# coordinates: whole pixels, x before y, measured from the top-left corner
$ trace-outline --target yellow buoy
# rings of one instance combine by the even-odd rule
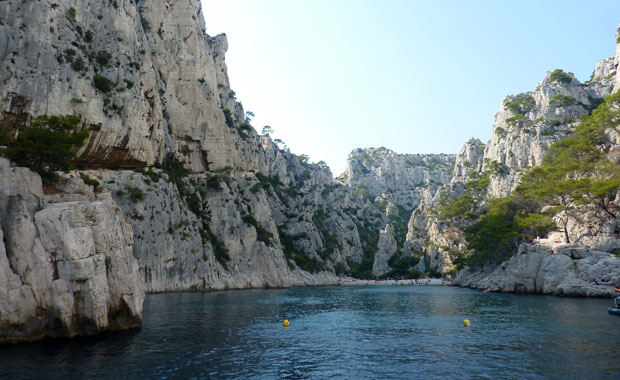
[[[283,323],[283,327],[289,327],[289,322],[288,320],[284,320]]]
[[[466,326],[470,326],[470,321],[467,319],[466,318],[463,322],[463,325]]]

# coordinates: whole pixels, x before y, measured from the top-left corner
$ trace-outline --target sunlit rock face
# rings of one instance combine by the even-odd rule
[[[386,148],[371,148],[367,149],[356,149],[349,155],[345,178],[345,182],[348,186],[362,190],[367,189],[369,197],[373,200],[382,194],[386,194],[391,202],[408,210],[412,210],[419,205],[421,201],[428,200],[433,197],[436,191],[440,186],[449,182],[455,164],[455,155],[441,154],[430,154],[426,155],[414,154],[398,154]]]
[[[25,122],[40,114],[80,114],[92,135],[79,153],[83,163],[90,166],[135,167],[156,164],[169,152],[177,153],[185,165],[194,172],[231,166],[249,170],[264,169],[264,157],[256,142],[247,139],[247,129],[240,128],[245,118],[242,106],[236,100],[229,84],[224,57],[228,45],[225,35],[207,36],[199,0],[174,2],[118,0],[111,2],[94,2],[86,0],[49,2],[8,0],[0,3],[0,14],[7,15],[0,26],[0,32],[4,37],[0,43],[0,119],[7,124]],[[229,110],[228,123],[224,110]]]
[[[140,326],[144,290],[137,261],[132,255],[133,233],[122,212],[108,194],[96,194],[79,179],[64,178],[58,185],[59,193],[48,195],[44,193],[40,177],[28,169],[10,166],[9,160],[0,157],[0,342],[18,342],[50,337],[69,337],[77,335],[90,335],[110,330],[117,330]]]
[[[502,292],[530,294],[544,294],[566,296],[610,297],[616,294],[613,288],[620,276],[620,259],[609,253],[594,250],[556,247],[551,248],[544,245],[536,245],[522,244],[517,254],[508,261],[498,266],[482,268],[465,268],[452,283],[456,285]]]
[[[410,214],[415,209],[422,203],[430,201],[441,186],[448,184],[455,168],[455,155],[441,154],[398,154],[386,148],[371,148],[367,149],[356,149],[349,155],[346,173],[339,178],[362,197],[366,197],[375,204],[375,207],[391,220],[391,225],[386,225],[379,233],[378,248],[373,266],[372,273],[377,276],[385,275],[390,269],[388,261],[392,255],[401,253],[403,242],[398,243],[395,234],[395,229],[403,228],[401,239],[404,239],[406,224]]]
[[[578,124],[580,115],[590,113],[611,91],[613,85],[608,73],[606,77],[598,77],[610,72],[610,60],[603,60],[597,67],[591,80],[584,84],[579,82],[572,73],[548,72],[534,91],[507,97],[503,102],[496,116],[491,139],[486,145],[482,165],[478,169],[485,170],[494,162],[499,163],[503,170],[501,175],[492,176],[488,194],[495,197],[506,196],[516,187],[523,172],[532,167],[540,165],[545,154],[551,144],[568,136]]]
[[[238,289],[252,287],[284,287],[304,285],[338,284],[338,274],[344,274],[349,268],[349,263],[361,263],[363,251],[357,226],[373,228],[384,224],[386,219],[367,200],[358,198],[350,188],[334,181],[328,170],[316,165],[301,164],[297,156],[280,150],[276,155],[286,163],[284,173],[277,164],[271,177],[249,172],[224,171],[213,174],[193,174],[183,179],[182,191],[159,169],[149,175],[128,171],[92,170],[87,173],[100,181],[128,217],[135,234],[134,253],[140,265],[147,291],[152,292]],[[218,258],[218,250],[225,252],[226,259]],[[142,195],[132,199],[131,191]]]
[[[378,246],[378,250],[375,256],[375,260],[373,264],[372,273],[376,276],[381,276],[389,272],[390,268],[388,262],[391,256],[395,254],[398,248],[396,241],[393,234],[393,228],[388,224],[385,228],[380,231]]]
[[[466,142],[458,154],[450,185],[440,188],[433,199],[423,201],[411,215],[405,248],[408,253],[422,253],[424,258],[418,266],[418,270],[438,270],[445,273],[454,270],[452,261],[457,254],[466,250],[466,246],[462,226],[449,221],[440,221],[436,213],[440,206],[439,199],[461,196],[465,191],[463,185],[476,173],[488,172],[490,181],[484,199],[507,196],[518,186],[521,176],[532,167],[540,165],[551,144],[570,135],[578,124],[580,115],[587,114],[597,107],[605,97],[615,92],[617,88],[618,52],[615,57],[602,60],[598,63],[589,81],[581,84],[572,74],[557,70],[547,73],[533,91],[509,96],[504,99],[496,116],[491,139],[485,144],[473,138]],[[616,238],[609,234],[599,234],[593,239],[583,224],[571,226],[573,235],[589,246],[612,251]],[[584,208],[584,215],[589,215],[591,230],[604,231],[616,229],[616,222],[596,217]],[[610,158],[618,157],[618,132],[609,130]]]
[[[361,266],[374,275],[386,274],[393,254],[422,254],[417,271],[453,271],[453,253],[465,249],[462,231],[435,218],[441,194],[460,195],[471,173],[498,164],[503,170],[492,175],[488,196],[503,196],[515,187],[525,168],[539,164],[549,145],[573,131],[578,115],[591,109],[602,98],[618,87],[618,56],[600,62],[590,81],[582,85],[569,73],[559,81],[549,72],[535,90],[525,94],[525,107],[510,107],[516,96],[503,101],[495,121],[493,138],[486,144],[472,138],[457,155],[401,155],[384,148],[353,150],[344,180],[336,181],[325,166],[310,163],[256,132],[230,86],[225,61],[228,43],[225,35],[207,36],[200,1],[69,0],[45,1],[0,0],[0,122],[14,133],[40,115],[78,114],[91,135],[78,152],[80,170],[61,175],[61,181],[45,190],[38,175],[0,158],[0,342],[56,336],[86,335],[140,325],[144,292],[188,291],[332,284]],[[412,211],[405,246],[399,246],[394,219]],[[177,178],[163,164],[172,157],[188,172]],[[601,250],[614,248],[594,238]]]
[[[64,176],[52,194],[43,194],[37,174],[2,176],[4,189],[1,255],[5,274],[0,283],[0,306],[4,341],[85,334],[140,325],[143,291],[153,292],[332,284],[361,262],[369,239],[360,242],[360,234],[383,228],[388,220],[368,200],[334,179],[327,167],[307,162],[256,133],[229,84],[224,58],[228,43],[225,35],[207,36],[199,0],[171,2],[122,0],[95,2],[85,0],[46,2],[0,1],[0,34],[0,121],[14,133],[41,114],[78,114],[91,135],[78,152],[80,170]],[[178,160],[187,172],[179,179],[154,166],[166,163],[166,158]],[[4,171],[29,172],[3,161]],[[97,183],[96,188],[80,179],[82,175]]]

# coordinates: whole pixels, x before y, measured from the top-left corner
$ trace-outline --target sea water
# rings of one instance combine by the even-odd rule
[[[620,317],[606,313],[612,300],[498,294],[444,286],[355,286],[160,294],[147,296],[144,304],[143,327],[137,330],[108,334],[102,337],[54,340],[0,347],[0,377],[10,379],[442,379],[486,378],[491,379],[620,379]],[[291,321],[288,328],[281,326],[284,319]],[[462,324],[466,318],[472,322],[467,328]]]

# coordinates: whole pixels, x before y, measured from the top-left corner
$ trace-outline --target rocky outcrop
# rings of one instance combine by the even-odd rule
[[[244,113],[229,85],[224,58],[227,45],[226,35],[213,37],[207,36],[199,0],[178,2],[121,0],[95,3],[85,0],[51,2],[47,1],[27,2],[8,0],[0,3],[0,14],[7,16],[0,25],[0,34],[4,36],[0,43],[0,121],[12,128],[17,128],[39,114],[80,114],[92,135],[79,153],[82,164],[94,167],[142,167],[161,162],[168,152],[178,153],[181,160],[192,171],[197,172],[229,166],[258,170],[262,156],[256,146],[245,142]]]
[[[422,203],[430,201],[441,186],[449,183],[452,173],[455,169],[455,155],[439,154],[420,155],[414,154],[398,154],[386,148],[371,148],[367,149],[356,149],[349,155],[347,171],[339,178],[357,193],[371,200],[382,213],[389,218],[391,225],[387,226],[380,232],[379,245],[379,250],[375,256],[372,273],[377,276],[387,273],[390,269],[387,262],[389,258],[403,248],[406,232],[406,224],[412,211]],[[387,234],[388,229],[391,233]]]
[[[44,194],[40,176],[24,168],[11,167],[8,160],[0,158],[0,342],[13,342],[50,337],[61,337],[96,334],[103,331],[124,329],[140,326],[144,291],[136,261],[132,255],[133,234],[121,211],[108,194],[95,194],[79,179],[65,179],[52,194]]]
[[[456,255],[465,251],[463,228],[467,226],[468,221],[440,221],[436,212],[440,206],[438,200],[461,196],[465,191],[462,185],[471,179],[471,175],[487,175],[489,184],[482,194],[477,194],[482,208],[488,198],[508,196],[516,187],[523,173],[532,167],[540,165],[550,145],[570,135],[579,123],[579,116],[590,112],[598,106],[604,98],[613,92],[617,75],[618,58],[616,57],[602,60],[597,65],[590,80],[582,84],[572,74],[559,70],[549,71],[533,91],[506,97],[496,115],[491,140],[485,145],[475,138],[466,142],[457,156],[455,168],[450,184],[439,189],[434,200],[424,200],[412,214],[407,235],[406,247],[409,252],[423,252],[425,260],[418,265],[418,270],[436,269],[445,273],[453,270],[452,261]],[[593,231],[603,231],[610,228],[610,223],[598,220],[596,216],[584,209],[578,212],[585,215],[576,215],[580,221],[570,228],[580,230],[589,224],[591,232],[574,231],[581,245],[593,244],[614,245],[615,237],[609,236],[593,238]],[[610,131],[610,141],[615,141],[616,131]],[[612,146],[610,158],[615,157],[616,150]],[[597,238],[605,243],[596,242]]]
[[[409,220],[405,244],[404,254],[413,254],[422,258],[415,269],[420,273],[437,272],[447,274],[454,272],[455,268],[452,262],[457,254],[466,250],[464,235],[460,226],[451,221],[440,221],[436,214],[440,208],[440,197],[458,197],[465,193],[465,187],[462,183],[456,182],[441,188],[430,202],[423,202],[412,214]]]
[[[382,194],[396,206],[401,207],[410,212],[424,200],[429,200],[434,196],[437,189],[450,181],[452,171],[454,170],[455,156],[446,154],[430,154],[426,155],[414,154],[398,154],[386,148],[371,148],[367,149],[356,149],[349,154],[347,169],[344,176],[346,184],[361,191],[367,191],[369,197],[373,200]]]
[[[393,228],[388,224],[385,228],[380,231],[378,245],[378,250],[375,256],[375,260],[373,264],[372,271],[373,275],[379,277],[389,272],[390,268],[388,261],[398,250],[398,246],[393,234]]]
[[[566,296],[608,297],[617,295],[613,287],[620,278],[620,259],[606,252],[566,247],[556,247],[552,250],[540,245],[521,244],[517,254],[501,265],[484,268],[467,268],[461,271],[458,276],[452,283],[455,285],[502,292],[533,294],[544,294]]]
[[[453,183],[459,182],[464,183],[470,180],[471,173],[479,171],[482,167],[484,163],[484,157],[485,145],[478,139],[472,138],[466,142],[456,156],[455,166],[452,174],[451,181]]]
[[[570,73],[556,70],[547,73],[534,91],[507,97],[496,115],[493,135],[485,148],[482,165],[479,170],[487,169],[493,163],[498,163],[502,174],[493,177],[489,186],[488,195],[495,197],[507,196],[516,186],[523,172],[531,167],[540,165],[549,145],[569,135],[577,125],[579,115],[586,114],[600,104],[602,97],[608,95],[611,89],[611,81],[595,77],[588,83],[582,84]],[[602,75],[609,69],[604,62],[598,73]]]
[[[191,174],[172,180],[171,173],[158,169],[131,171],[93,170],[85,172],[100,182],[111,194],[131,223],[135,234],[134,255],[138,260],[148,292],[230,289],[254,287],[281,287],[338,283],[338,276],[350,272],[350,265],[361,263],[365,249],[359,239],[367,240],[363,234],[386,223],[386,218],[367,200],[348,187],[334,181],[328,169],[301,161],[288,151],[278,150],[268,137],[261,137],[269,160],[270,175],[226,169],[204,174]]]

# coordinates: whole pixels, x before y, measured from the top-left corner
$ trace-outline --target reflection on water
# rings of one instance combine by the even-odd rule
[[[617,349],[620,338],[620,317],[607,315],[608,300],[488,294],[466,289],[431,286],[368,286],[364,287],[331,287],[148,295],[145,302],[143,329],[134,331],[110,334],[100,338],[48,341],[0,348],[0,377],[14,379],[112,379],[179,379],[194,378],[233,379],[321,379],[336,378],[359,379],[397,378],[499,378],[538,379],[557,378],[620,379]],[[471,327],[464,327],[462,321],[467,318],[472,321]],[[291,321],[290,328],[282,328],[284,318]]]

